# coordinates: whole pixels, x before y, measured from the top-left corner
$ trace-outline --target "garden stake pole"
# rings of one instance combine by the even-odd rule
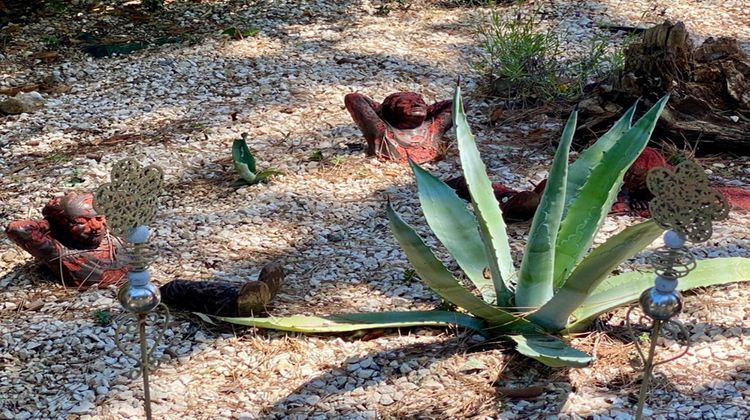
[[[151,420],[152,417],[150,392],[148,372],[149,368],[149,359],[146,335],[146,315],[140,313],[138,316],[141,359],[141,374],[143,379],[144,391],[144,409],[147,420]]]
[[[661,328],[661,320],[654,320],[653,329],[650,338],[650,346],[647,359],[646,358],[642,380],[642,384],[640,390],[636,412],[635,420],[640,420],[642,416],[642,413],[649,385],[652,374],[657,338]]]
[[[169,311],[161,302],[160,290],[150,281],[151,277],[148,267],[155,256],[155,249],[148,244],[150,231],[147,225],[153,220],[156,210],[156,199],[161,190],[163,179],[163,171],[157,166],[142,167],[135,159],[124,159],[113,166],[110,183],[100,186],[95,195],[95,206],[98,212],[106,215],[110,230],[119,236],[127,238],[126,249],[129,262],[128,280],[117,292],[119,302],[129,313],[122,316],[115,334],[115,342],[123,354],[137,362],[140,369],[133,371],[133,376],[142,375],[144,390],[144,407],[146,418],[151,420],[152,416],[149,377],[149,370],[156,367],[151,361],[151,357],[163,338],[169,319]],[[146,326],[149,314],[159,306],[163,306],[166,314],[164,322],[154,338],[153,346],[149,349]],[[134,320],[137,324],[137,332],[140,350],[140,355],[133,354],[123,344],[120,338],[130,335],[127,325]]]
[[[665,245],[657,250],[648,258],[657,275],[654,286],[644,291],[639,298],[640,307],[644,315],[653,321],[648,355],[644,356],[637,339],[634,334],[634,344],[644,364],[644,368],[638,401],[635,411],[635,419],[641,419],[650,384],[655,366],[674,360],[686,354],[690,347],[690,335],[681,323],[672,319],[678,315],[682,308],[681,296],[677,290],[678,279],[687,275],[696,267],[695,258],[685,245],[687,241],[696,243],[708,240],[712,234],[712,221],[725,219],[729,212],[728,203],[722,195],[710,187],[704,170],[696,163],[688,160],[678,165],[674,171],[661,167],[653,169],[647,176],[647,186],[654,196],[649,206],[653,218],[659,226],[667,230],[663,237]],[[675,325],[679,331],[675,334],[676,338],[680,333],[686,338],[685,348],[679,355],[654,363],[657,340],[668,324]],[[630,316],[634,307],[627,312],[626,321],[630,327]]]

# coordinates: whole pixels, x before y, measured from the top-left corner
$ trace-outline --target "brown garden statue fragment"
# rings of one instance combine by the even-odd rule
[[[127,259],[123,254],[121,245],[118,239],[107,234],[107,225],[105,217],[95,211],[92,205],[93,195],[89,193],[69,193],[64,196],[52,199],[41,211],[45,219],[39,220],[30,219],[13,221],[6,227],[6,233],[11,240],[47,267],[66,284],[75,287],[97,285],[101,288],[122,283],[125,279]]]
[[[452,100],[440,101],[428,106],[419,94],[412,92],[397,92],[390,95],[380,104],[363,94],[353,93],[346,95],[344,100],[346,108],[363,134],[367,142],[367,154],[385,160],[404,162],[410,159],[418,163],[433,161],[441,157],[445,148],[444,135],[452,127]]]
[[[226,282],[210,281],[174,280],[160,287],[160,291],[163,302],[173,309],[189,312],[197,312],[216,316],[231,317],[241,317],[257,315],[266,312],[270,302],[278,292],[284,279],[283,267],[277,263],[268,263],[262,270],[257,281],[251,281],[241,285]]]

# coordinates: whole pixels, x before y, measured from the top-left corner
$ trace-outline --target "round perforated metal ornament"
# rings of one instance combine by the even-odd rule
[[[111,172],[111,182],[98,188],[95,194],[94,207],[98,212],[107,216],[108,225],[111,231],[120,236],[127,236],[132,229],[138,226],[150,224],[156,213],[157,198],[162,189],[163,179],[163,171],[158,166],[152,165],[144,167],[135,159],[127,158],[116,163]]]
[[[651,169],[647,177],[647,186],[655,197],[649,204],[652,217],[662,228],[673,230],[692,242],[702,242],[708,240],[712,234],[712,221],[727,219],[729,212],[729,207],[725,198],[717,191],[709,186],[709,181],[703,169],[695,162],[687,160],[677,165],[674,171],[663,167]]]

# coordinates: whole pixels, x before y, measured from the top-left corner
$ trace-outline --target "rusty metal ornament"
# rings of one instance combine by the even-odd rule
[[[158,195],[162,191],[163,179],[163,170],[155,165],[143,167],[138,161],[132,158],[127,158],[115,163],[111,172],[111,182],[103,185],[96,190],[94,208],[101,214],[106,214],[110,230],[120,236],[128,236],[131,230],[141,225],[147,225],[154,219]]]
[[[117,235],[127,239],[126,247],[130,260],[128,280],[118,291],[118,300],[128,312],[116,322],[115,342],[122,353],[138,362],[140,368],[133,373],[142,376],[144,388],[144,407],[147,420],[152,418],[148,371],[159,365],[151,362],[154,351],[160,343],[169,320],[169,312],[165,305],[160,303],[161,297],[158,288],[150,282],[151,276],[147,266],[156,258],[156,248],[148,243],[150,232],[147,225],[152,222],[156,213],[158,196],[161,192],[164,178],[163,171],[156,165],[143,166],[135,159],[127,158],[115,163],[111,172],[111,182],[98,188],[94,196],[94,208],[101,214],[106,214],[110,230]],[[160,329],[153,329],[156,334],[153,345],[148,348],[146,336],[146,325],[149,313],[158,307],[164,307],[165,317]],[[140,357],[128,350],[123,340],[134,333],[132,320],[137,325]]]
[[[708,240],[712,234],[712,222],[727,219],[729,212],[729,206],[726,199],[717,191],[709,186],[709,181],[703,169],[696,163],[689,159],[677,165],[674,171],[663,167],[655,168],[648,173],[647,180],[647,186],[655,197],[649,205],[653,219],[663,228],[673,230],[688,240],[695,243]]]
[[[690,347],[690,336],[683,324],[673,318],[678,315],[682,308],[681,296],[677,289],[679,279],[689,274],[696,266],[695,258],[685,245],[687,241],[696,243],[708,240],[713,233],[712,222],[728,218],[729,206],[726,199],[717,191],[710,187],[705,171],[695,162],[687,160],[677,165],[674,171],[661,167],[652,169],[647,176],[647,185],[654,197],[649,206],[653,218],[658,225],[668,231],[664,235],[664,246],[656,250],[649,259],[656,275],[655,284],[643,292],[638,301],[643,314],[640,318],[649,318],[652,322],[649,350],[645,354],[633,333],[633,342],[644,364],[642,382],[635,414],[636,420],[641,419],[654,366],[674,360],[686,354]],[[658,336],[668,331],[669,327],[680,333],[685,338],[684,349],[678,355],[659,361],[655,361],[656,344]],[[635,306],[629,309],[626,315],[626,321],[629,329],[634,330],[631,326],[631,313],[635,310]]]

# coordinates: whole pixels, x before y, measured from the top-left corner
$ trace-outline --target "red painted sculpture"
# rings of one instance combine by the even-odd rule
[[[622,188],[610,212],[614,214],[627,214],[647,218],[651,216],[648,205],[653,196],[646,186],[647,175],[650,170],[657,167],[664,167],[671,168],[665,157],[656,149],[647,146],[624,175]],[[492,188],[503,212],[503,218],[509,222],[524,221],[533,218],[546,184],[546,178],[531,191],[515,191],[499,183],[493,183]],[[716,189],[725,196],[733,208],[750,211],[750,191],[741,188],[720,186]],[[445,182],[455,190],[458,196],[466,200],[470,200],[469,190],[462,175]]]
[[[358,93],[351,93],[345,96],[345,106],[367,141],[367,154],[385,160],[392,160],[405,163],[409,158],[418,163],[433,161],[441,157],[445,147],[444,135],[452,125],[452,100],[441,101],[428,106],[420,95],[413,92],[398,92],[388,95],[381,105],[366,96]]]
[[[67,285],[78,286],[89,286],[97,284],[100,288],[121,284],[126,280],[127,262],[118,239],[107,235],[106,220],[93,209],[93,194],[69,193],[62,197],[53,199],[43,209],[44,220],[18,220],[10,223],[6,229],[6,233],[10,239],[46,266]]]
[[[523,191],[514,190],[500,183],[493,183],[492,186],[495,196],[498,201],[503,214],[503,219],[507,222],[519,222],[528,220],[533,217],[538,206],[543,192],[546,185],[546,178],[531,190]],[[454,189],[459,197],[467,201],[471,199],[466,181],[463,175],[446,181],[447,185]]]

